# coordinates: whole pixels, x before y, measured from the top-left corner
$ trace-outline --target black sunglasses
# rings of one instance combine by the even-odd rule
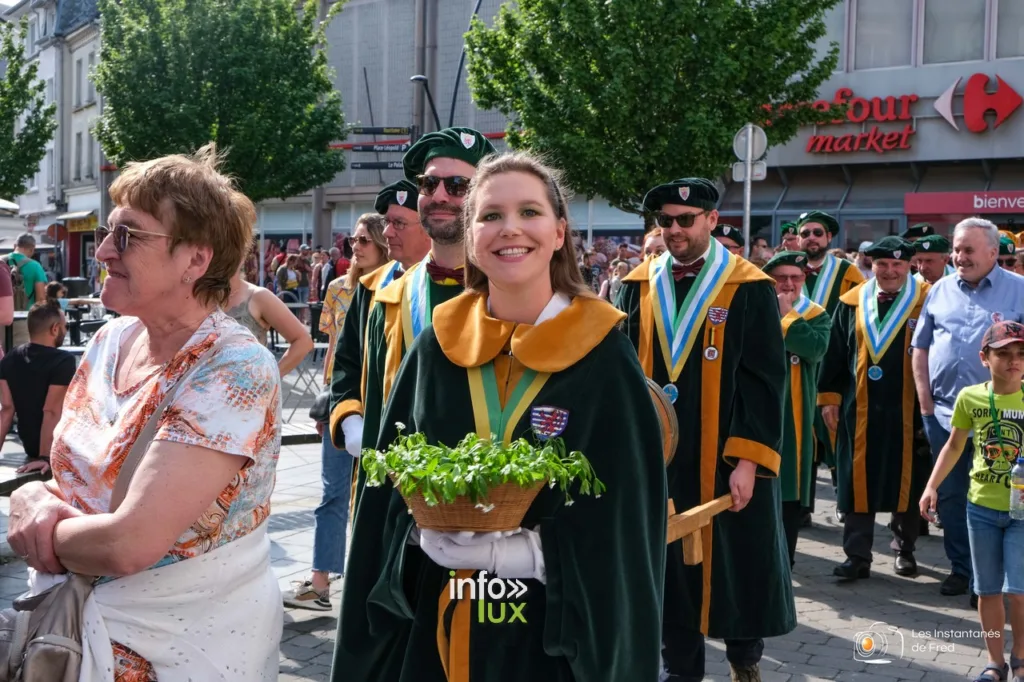
[[[802,238],[806,238],[811,236],[818,237],[823,237],[826,233],[824,229],[820,228],[811,228],[813,229],[803,230],[798,234]]]
[[[997,259],[1000,266],[1014,266],[1016,261],[1015,257],[1007,257],[1005,258],[1001,258]]]
[[[97,247],[102,244],[108,235],[113,234],[113,244],[118,254],[123,254],[128,247],[130,235],[137,235],[141,234],[169,238],[172,236],[168,234],[130,228],[122,223],[113,227],[101,226],[97,227],[95,234],[95,239]]]
[[[672,227],[673,223],[677,224],[680,228],[688,228],[693,226],[697,217],[707,215],[708,211],[702,211],[698,213],[686,213],[676,216],[672,216],[662,213],[655,215],[655,221],[658,226],[664,229],[668,229]]]
[[[463,176],[440,177],[429,175],[419,175],[417,179],[420,194],[426,196],[432,196],[436,191],[439,186],[443,183],[447,194],[452,197],[464,197],[468,192],[471,179]]]

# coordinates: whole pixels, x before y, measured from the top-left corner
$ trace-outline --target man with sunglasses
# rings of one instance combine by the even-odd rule
[[[750,262],[729,252],[711,236],[717,222],[719,193],[711,181],[692,177],[660,185],[647,193],[642,206],[661,228],[668,252],[645,260],[624,279],[616,305],[628,315],[623,328],[636,349],[646,376],[662,386],[675,407],[681,439],[668,469],[670,499],[679,513],[731,494],[733,509],[717,516],[703,539],[703,563],[686,566],[679,542],[670,545],[666,573],[663,635],[665,668],[670,680],[702,680],[705,672],[705,637],[724,638],[734,680],[760,680],[759,663],[766,637],[785,635],[796,626],[789,558],[781,528],[778,477],[782,436],[784,389],[787,363],[776,291],[771,279]]]
[[[377,213],[386,216],[384,235],[388,245],[388,262],[360,278],[344,321],[335,352],[331,383],[330,431],[335,448],[344,448],[354,457],[359,457],[361,452],[363,425],[363,400],[365,396],[365,341],[370,313],[376,293],[421,260],[429,252],[430,242],[420,223],[416,209],[418,188],[412,183],[404,179],[384,187],[377,195],[374,206]],[[364,474],[359,467],[360,481]]]
[[[828,428],[836,432],[837,508],[845,512],[843,538],[846,561],[833,569],[833,575],[847,581],[869,578],[876,513],[891,512],[892,550],[896,552],[894,570],[898,576],[912,576],[918,571],[913,551],[921,530],[916,506],[932,466],[926,453],[922,458],[914,438],[922,423],[909,355],[912,338],[931,286],[908,276],[915,245],[895,235],[876,242],[865,254],[871,257],[874,277],[843,295],[833,317],[831,339],[818,379],[818,401]]]
[[[795,225],[799,239],[799,249],[807,255],[806,280],[803,292],[810,300],[826,309],[830,318],[838,306],[840,297],[864,280],[860,270],[851,262],[828,253],[828,247],[839,230],[838,220],[823,211],[811,211],[800,215]],[[830,433],[822,419],[819,409],[815,414],[816,454],[816,468],[823,462],[832,470],[833,486],[835,485],[834,458],[834,433]],[[816,485],[811,487],[809,505],[804,509],[803,526],[810,526],[815,504]],[[838,520],[843,521],[837,509],[836,515]]]
[[[1016,272],[1016,246],[1014,242],[1005,236],[1000,236],[997,260],[998,265],[1009,272]]]
[[[463,292],[464,236],[462,205],[479,161],[496,151],[483,134],[468,128],[450,128],[422,136],[402,158],[406,179],[416,187],[415,199],[422,228],[430,239],[428,252],[411,262],[412,253],[404,255],[411,263],[400,278],[377,290],[366,329],[365,388],[362,409],[362,445],[376,448],[381,418],[393,380],[412,341],[431,324],[433,308]],[[383,526],[394,489],[389,485],[356,489],[358,498],[332,668],[331,682],[346,680],[398,679],[406,651],[407,633],[383,639],[370,630],[368,598],[381,576]],[[421,554],[418,550],[407,552],[407,567],[414,563]],[[400,206],[409,208],[405,194]],[[407,574],[415,575],[414,567]]]
[[[914,240],[915,254],[912,264],[916,266],[917,271],[914,276],[918,281],[933,284],[946,275],[952,274],[956,271],[949,262],[949,255],[952,247],[946,238],[937,234],[931,234]]]

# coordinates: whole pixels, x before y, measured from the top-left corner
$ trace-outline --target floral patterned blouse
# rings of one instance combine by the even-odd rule
[[[350,291],[344,287],[344,277],[338,277],[328,286],[319,321],[319,332],[328,334],[328,349],[325,362],[324,385],[329,387],[331,380],[336,344],[341,332],[345,317],[351,305],[355,290]]]
[[[92,339],[66,395],[62,418],[55,430],[51,456],[54,479],[68,503],[88,513],[107,513],[117,474],[136,437],[169,388],[221,336],[227,337],[215,356],[207,357],[161,416],[155,439],[204,447],[224,453],[247,457],[248,461],[207,511],[184,533],[157,566],[196,557],[252,532],[268,518],[281,439],[279,374],[274,357],[241,326],[219,310],[208,316],[178,354],[159,372],[124,390],[116,390],[114,381],[122,345],[139,323],[138,318],[124,317],[109,321]],[[127,648],[114,643],[115,682],[148,682],[157,679],[149,663]]]

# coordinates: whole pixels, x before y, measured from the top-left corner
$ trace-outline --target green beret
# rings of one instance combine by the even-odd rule
[[[451,158],[460,160],[475,166],[485,157],[496,152],[493,146],[479,131],[468,128],[448,128],[443,130],[426,134],[420,138],[412,145],[403,158],[403,165],[406,178],[415,183],[418,176],[422,174],[430,161],[435,158]]]
[[[910,240],[916,240],[921,238],[930,236],[935,234],[934,228],[928,223],[918,223],[911,226],[900,235],[903,239]]]
[[[780,234],[783,238],[786,234],[798,235],[798,230],[796,222],[783,222],[780,228]]]
[[[793,266],[802,268],[806,267],[807,261],[807,257],[805,253],[796,251],[781,251],[777,253],[763,266],[762,271],[769,274],[775,268],[781,266]]]
[[[839,225],[836,219],[827,213],[816,210],[804,213],[799,217],[796,223],[797,231],[806,224],[811,223],[817,223],[822,225],[828,233],[834,236],[838,234],[839,230]]]
[[[745,246],[745,241],[742,229],[728,224],[717,224],[711,233],[714,238],[723,237],[731,239],[739,246]]]
[[[888,236],[871,245],[868,249],[864,251],[865,255],[875,259],[895,259],[905,261],[910,261],[915,252],[915,245],[902,237],[896,236]]]
[[[711,181],[701,178],[683,178],[655,187],[646,194],[643,200],[643,210],[648,213],[659,211],[665,204],[671,204],[696,207],[705,210],[713,210],[718,206],[719,192]]]
[[[1004,236],[1001,236],[999,242],[999,249],[998,256],[1011,256],[1015,254],[1016,250],[1016,246],[1012,240]]]
[[[389,205],[397,205],[415,211],[417,210],[418,194],[418,186],[412,182],[404,179],[384,187],[377,195],[374,206],[377,213],[382,215],[386,214]]]
[[[914,243],[916,253],[926,253],[949,254],[951,249],[949,241],[942,235],[932,234],[927,236],[919,238]]]

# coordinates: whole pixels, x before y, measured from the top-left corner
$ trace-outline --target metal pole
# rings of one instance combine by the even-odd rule
[[[259,214],[259,249],[260,253],[259,262],[259,287],[265,287],[265,237],[264,214],[263,207],[260,207]]]
[[[751,192],[751,179],[753,162],[752,158],[753,154],[753,125],[748,123],[746,127],[746,143],[745,164],[744,187],[744,216],[743,220],[744,250],[744,256],[749,259],[750,253]]]
[[[466,50],[465,41],[463,41],[463,47],[455,79],[453,90],[448,127],[454,127],[454,121],[455,111],[461,76],[466,57]],[[483,0],[478,0],[470,18],[470,28],[474,17],[475,18],[479,12]]]

